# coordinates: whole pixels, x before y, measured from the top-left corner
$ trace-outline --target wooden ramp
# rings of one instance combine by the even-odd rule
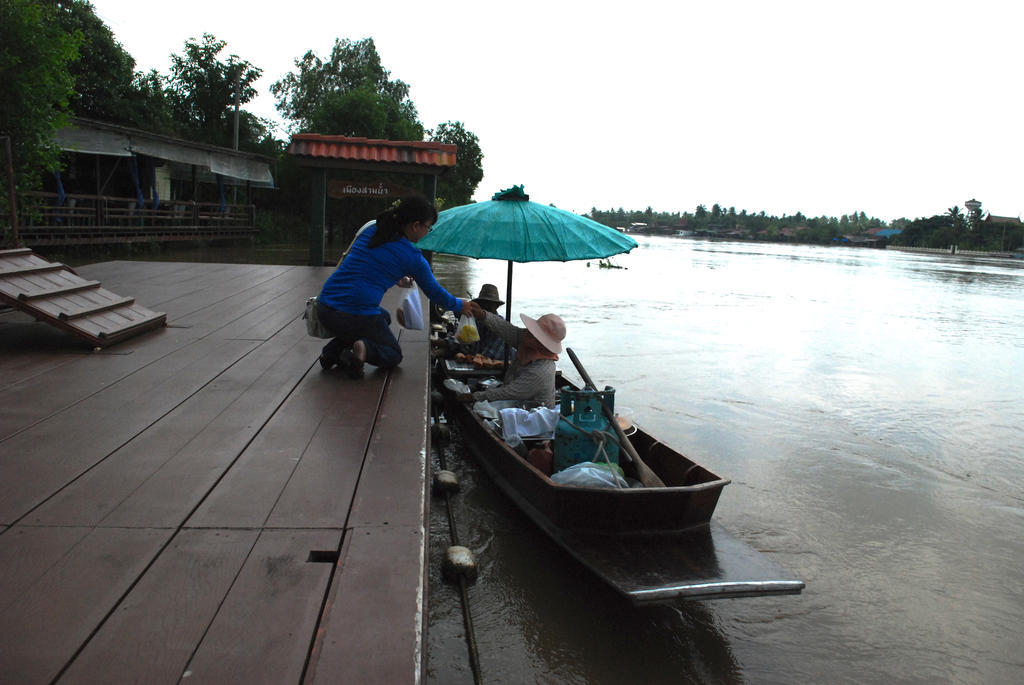
[[[166,314],[154,312],[136,303],[134,297],[123,297],[104,289],[98,281],[84,279],[64,264],[50,262],[29,249],[0,250],[0,299],[14,308],[21,310],[40,320],[72,333],[98,347],[108,346],[143,332],[166,324]]]

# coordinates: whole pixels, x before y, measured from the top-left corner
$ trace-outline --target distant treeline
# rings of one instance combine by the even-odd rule
[[[956,244],[962,249],[994,251],[1012,251],[1024,245],[1024,225],[1015,219],[1005,220],[998,217],[987,217],[980,211],[973,215],[964,214],[958,207],[952,207],[943,214],[912,220],[903,217],[889,223],[858,210],[838,217],[808,217],[799,212],[792,215],[774,216],[763,211],[755,213],[714,204],[709,211],[705,205],[698,205],[694,212],[656,212],[650,207],[642,211],[618,209],[610,210],[591,209],[587,216],[609,227],[626,228],[638,224],[646,224],[646,231],[657,233],[692,232],[697,235],[714,235],[738,239],[830,244],[848,237],[876,237],[893,245],[945,248]]]

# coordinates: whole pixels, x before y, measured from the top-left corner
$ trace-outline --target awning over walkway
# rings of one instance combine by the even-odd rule
[[[270,171],[270,159],[265,156],[228,149],[81,118],[72,118],[72,125],[57,131],[57,141],[62,150],[81,153],[123,157],[139,154],[198,167],[223,176],[249,182],[256,187],[274,187],[274,180]]]

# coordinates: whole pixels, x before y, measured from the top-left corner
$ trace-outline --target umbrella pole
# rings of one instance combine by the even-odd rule
[[[506,308],[506,321],[511,321],[511,303],[513,260],[508,260],[507,277]],[[504,347],[504,370],[508,370],[510,358],[510,352],[509,345],[506,343]]]
[[[509,259],[507,270],[507,282],[506,305],[506,316],[505,314],[506,321],[511,321],[512,286],[513,261]]]

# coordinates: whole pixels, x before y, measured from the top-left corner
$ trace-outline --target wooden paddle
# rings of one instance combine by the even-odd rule
[[[614,427],[620,443],[636,470],[638,478],[645,487],[665,487],[665,483],[645,464],[638,454],[619,424],[611,409],[604,401],[599,399],[607,419]],[[586,385],[588,387],[596,391],[597,389],[576,355],[572,349],[566,347],[566,351]]]

